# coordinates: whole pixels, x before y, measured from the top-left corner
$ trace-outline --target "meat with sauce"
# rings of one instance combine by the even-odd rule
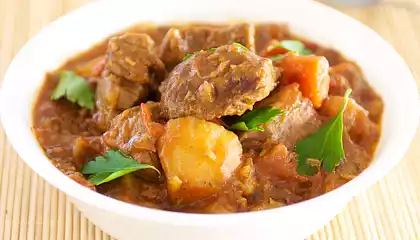
[[[110,149],[117,149],[131,156],[140,163],[148,164],[160,169],[160,164],[159,159],[157,156],[156,144],[157,140],[163,133],[163,126],[158,123],[152,122],[151,113],[146,104],[141,104],[141,106],[134,107],[124,111],[113,119],[107,132],[103,136],[104,142]],[[151,169],[141,170],[152,178],[156,177],[156,172]]]
[[[285,24],[260,24],[256,26],[255,25],[255,30],[256,34],[255,39],[255,47],[257,52],[259,52],[273,39],[278,41],[290,39],[290,32],[288,26]]]
[[[249,148],[255,147],[260,148],[264,146],[270,146],[274,144],[284,144],[289,150],[293,149],[297,141],[306,137],[316,132],[320,127],[322,122],[320,117],[314,108],[310,100],[302,96],[302,94],[299,90],[299,85],[295,83],[289,85],[277,87],[270,96],[257,104],[256,107],[271,106],[283,110],[284,114],[277,116],[272,122],[263,125],[264,131],[262,132],[256,131],[244,132],[239,136],[244,147]]]
[[[255,30],[253,24],[244,23],[225,27],[207,26],[188,26],[180,28],[173,28],[168,31],[162,42],[159,55],[169,70],[173,69],[178,63],[180,63],[185,55],[199,51],[234,43],[240,43],[252,51],[255,49],[254,36]]]
[[[98,85],[96,91],[96,105],[98,110],[95,117],[100,129],[107,129],[111,120],[120,112],[133,106],[141,101],[145,100],[151,90],[156,89],[158,85],[165,75],[164,65],[155,53],[154,42],[147,34],[125,33],[125,34],[111,38],[108,45],[106,66],[101,79],[98,80]]]
[[[155,53],[155,43],[147,34],[135,33],[126,33],[122,35],[114,37],[109,40],[107,55],[107,67],[111,74],[121,77],[133,82],[137,82],[143,84],[151,84],[152,82],[162,80],[162,74],[164,74],[164,66],[162,62]],[[153,83],[156,85],[159,83]]]
[[[330,95],[334,95],[343,96],[346,90],[350,88],[352,89],[352,98],[365,109],[366,109],[369,114],[369,116],[376,124],[380,121],[384,106],[381,98],[369,84],[366,80],[361,70],[355,63],[351,62],[344,62],[332,67],[330,71],[331,79],[331,88]]]
[[[170,73],[168,77],[160,86],[162,112],[169,118],[175,118],[185,116],[195,116],[199,118],[208,120],[228,115],[240,115],[253,108],[254,103],[265,98],[276,85],[276,75],[271,60],[260,57],[238,45],[237,44],[221,46],[213,51],[201,51],[195,54],[185,61],[180,64]]]
[[[69,60],[64,66],[48,75],[34,107],[33,122],[34,133],[45,153],[59,170],[80,184],[107,196],[136,205],[172,211],[202,213],[227,213],[263,210],[300,202],[318,196],[343,185],[358,175],[369,166],[380,138],[380,120],[383,110],[383,101],[367,82],[357,64],[347,61],[339,52],[302,39],[297,44],[304,47],[305,53],[280,46],[281,40],[300,40],[289,32],[287,25],[242,23],[230,25],[210,25],[198,24],[154,27],[149,25],[136,26],[114,36],[81,55]],[[321,165],[328,160],[308,157],[307,163],[318,168],[313,176],[302,175],[297,169],[299,152],[296,148],[296,143],[316,133],[340,112],[346,100],[343,96],[348,88],[353,89],[343,114],[342,144],[345,156],[331,173]],[[92,109],[83,108],[65,95],[59,100],[51,100],[51,93],[61,84],[60,71],[71,71],[87,83],[87,89],[96,91],[96,107]],[[115,164],[115,172],[97,172],[83,171],[88,163],[101,167]],[[123,168],[132,165],[146,164],[156,168],[160,173],[150,168],[131,172]],[[83,98],[78,91],[74,92],[71,83],[66,94]],[[92,179],[112,175],[110,179],[99,183]],[[341,147],[341,142],[334,138],[333,147]],[[119,153],[117,158],[108,156],[109,151]],[[283,110],[283,114],[270,116],[279,109]]]

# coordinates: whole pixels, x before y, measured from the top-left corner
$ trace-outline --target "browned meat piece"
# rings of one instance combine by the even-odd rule
[[[164,66],[157,56],[154,52],[154,42],[148,35],[144,34],[125,33],[125,34],[110,39],[107,54],[107,62],[103,73],[103,77],[98,81],[98,85],[96,91],[96,104],[98,111],[95,115],[95,120],[100,128],[104,130],[108,129],[110,121],[119,113],[124,110],[133,106],[137,103],[144,100],[148,94],[150,88],[156,89],[165,73]]]
[[[276,145],[265,149],[255,160],[256,169],[259,175],[260,185],[260,194],[267,194],[277,200],[284,203],[290,203],[303,200],[311,196],[313,197],[323,193],[323,181],[325,177],[325,173],[321,172],[313,176],[305,176],[297,174],[297,154],[292,151],[288,151],[283,144],[278,144]]]
[[[175,118],[183,116],[195,116],[199,118],[209,120],[219,117],[229,115],[241,115],[247,110],[253,108],[254,103],[265,98],[276,85],[276,74],[272,64],[271,60],[260,57],[236,44],[218,47],[214,52],[202,51],[195,54],[175,68],[164,82],[160,85],[162,111],[168,118]]]
[[[85,137],[81,136],[77,138],[76,138],[73,143],[73,160],[77,167],[80,169],[90,160],[91,160],[100,155],[103,155],[106,150],[106,148],[104,145],[102,136],[93,136]]]
[[[222,45],[231,44],[236,42],[242,44],[252,51],[255,49],[254,38],[255,29],[253,25],[246,23],[226,27],[198,26],[189,26],[179,29],[173,28],[168,31],[162,42],[159,56],[164,62],[168,69],[173,69],[177,64],[181,62],[183,58],[186,54],[221,46]]]
[[[120,112],[131,107],[140,101],[144,100],[147,95],[149,91],[147,85],[145,85],[129,81],[111,74],[99,80],[96,91],[96,101],[97,111],[94,116],[95,122],[97,123],[98,127],[104,130],[108,129],[110,121]]]
[[[260,173],[269,175],[277,177],[283,179],[295,180],[300,181],[307,181],[308,179],[307,177],[299,175],[297,172],[297,163],[296,159],[297,155],[293,153],[289,153],[285,146],[281,144],[279,144],[268,150],[261,156],[256,159],[255,163]]]
[[[150,111],[151,113],[151,118],[153,122],[157,122],[165,124],[166,122],[166,120],[162,119],[162,116],[160,102],[157,102],[149,101],[145,103]]]
[[[276,40],[280,41],[284,40],[291,39],[291,37],[288,26],[283,24],[260,24],[255,27],[255,47],[257,52],[259,52],[272,40]]]
[[[154,41],[146,34],[126,33],[122,35],[114,37],[109,40],[107,55],[107,67],[110,71],[110,73],[120,77],[122,77],[130,81],[144,84],[152,82],[156,80],[155,75],[150,73],[153,71],[157,74],[162,74],[164,71],[164,66],[161,60],[157,56],[154,51]]]
[[[321,125],[321,120],[314,108],[310,100],[302,96],[302,94],[299,90],[299,85],[295,83],[284,86],[280,86],[274,90],[272,94],[261,102],[257,104],[257,107],[261,107],[269,105],[286,111],[283,115],[278,116],[271,122],[264,125],[263,126],[266,131],[262,132],[255,131],[245,132],[241,135],[240,140],[245,148],[256,147],[262,147],[263,145],[284,144],[289,150],[293,149],[297,141],[306,137],[316,132]]]
[[[157,123],[151,122],[151,114],[146,104],[141,104],[141,106],[131,108],[124,111],[113,119],[109,131],[103,134],[104,143],[112,149],[118,149],[131,156],[139,162],[155,166],[155,167],[160,168],[160,163],[156,151],[156,142],[157,140],[163,132],[163,126]],[[141,172],[145,172],[149,175],[156,176],[156,171],[146,169]]]
[[[352,98],[365,109],[369,112],[369,117],[376,123],[380,122],[382,113],[384,108],[382,99],[369,84],[366,80],[361,70],[355,63],[351,62],[345,62],[331,68],[330,73],[331,78],[330,89],[330,95],[334,95],[343,96],[345,92],[348,88],[352,88]]]

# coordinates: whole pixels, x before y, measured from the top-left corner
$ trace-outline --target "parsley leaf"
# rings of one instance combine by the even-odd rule
[[[296,147],[296,153],[298,154],[297,163],[297,172],[302,175],[306,175],[310,176],[315,174],[317,172],[317,168],[309,164],[309,159],[316,159],[321,161],[321,167],[325,169],[328,172],[332,172],[335,168],[345,156],[342,139],[343,131],[343,113],[347,105],[349,96],[351,93],[351,89],[348,89],[343,97],[345,101],[341,109],[336,116],[314,134],[304,139],[297,142]]]
[[[187,54],[183,57],[183,61],[185,61],[190,58],[190,57],[194,55],[193,53],[189,53]]]
[[[156,171],[160,176],[160,171],[153,166],[146,164],[142,164],[132,158],[128,156],[123,155],[119,150],[110,150],[106,152],[104,156],[95,157],[95,161],[90,161],[83,167],[82,172],[84,174],[92,174],[88,180],[95,185],[99,185],[108,182],[125,175],[142,169],[152,169]]]
[[[273,61],[275,61],[283,59],[285,55],[283,54],[278,54],[276,55],[268,57]]]
[[[284,111],[270,106],[266,106],[266,107],[255,109],[242,115],[237,122],[229,127],[229,129],[233,130],[250,131],[264,131],[264,127],[258,126],[273,121],[275,117],[279,115],[284,113]]]
[[[210,53],[214,52],[217,48],[213,48],[215,47],[209,49],[206,51]]]
[[[270,47],[269,50],[271,50],[277,48],[282,48],[287,50],[291,52],[294,52],[298,54],[303,56],[312,54],[312,51],[309,49],[305,48],[305,46],[301,41],[293,40],[285,40],[281,41],[277,44]]]
[[[246,51],[251,51],[249,49],[240,43],[234,42],[236,43],[231,44],[242,49]]]
[[[185,61],[190,58],[190,57],[194,55],[194,53],[187,53],[189,54],[185,54],[183,58],[183,61]],[[215,47],[211,48],[207,50],[206,51],[210,53],[214,52],[217,48],[213,48]]]
[[[308,49],[309,48],[304,48],[299,54],[299,55],[304,56],[313,54],[312,50]]]
[[[65,97],[70,101],[77,104],[82,107],[90,109],[94,109],[94,92],[92,88],[86,80],[82,77],[77,75],[71,71],[61,71],[60,74],[60,80],[57,86],[53,92],[51,96],[51,100],[57,100],[63,97]]]

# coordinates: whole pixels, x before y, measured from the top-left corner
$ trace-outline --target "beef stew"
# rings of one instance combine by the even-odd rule
[[[286,25],[240,23],[227,25],[190,24],[182,26],[159,26],[139,25],[113,36],[89,50],[71,59],[59,69],[48,74],[34,106],[33,115],[33,131],[45,153],[58,169],[80,184],[100,193],[132,204],[171,211],[203,213],[229,213],[269,209],[299,202],[315,197],[339,187],[354,178],[370,165],[381,133],[382,99],[368,83],[356,63],[346,60],[339,52],[293,35]]]

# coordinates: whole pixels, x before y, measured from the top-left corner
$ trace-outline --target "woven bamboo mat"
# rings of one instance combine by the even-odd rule
[[[67,199],[65,195],[47,183],[33,172],[17,155],[8,143],[2,128],[0,131],[0,239],[73,239],[106,240],[111,238],[102,232],[80,214]],[[387,176],[371,188],[355,197],[346,208],[327,225],[309,238],[312,239],[420,239],[420,135],[419,133],[410,150],[400,164]],[[87,0],[0,0],[0,80],[13,57],[29,38],[51,21],[71,10],[89,1]],[[383,5],[361,9],[338,7],[338,9],[368,25],[390,42],[406,60],[420,85],[420,14],[420,0],[410,2],[400,1],[394,4],[387,3]]]

